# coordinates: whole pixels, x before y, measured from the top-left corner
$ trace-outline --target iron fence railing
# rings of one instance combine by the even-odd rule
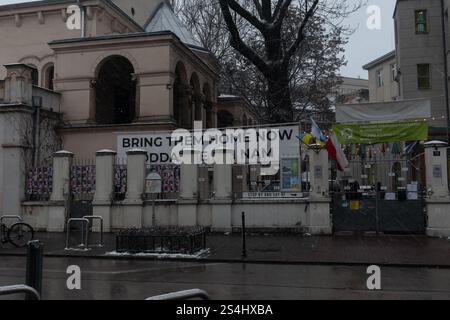
[[[201,227],[152,227],[154,228],[124,230],[116,234],[116,252],[121,253],[153,253],[176,254],[193,254],[206,249],[206,229]]]

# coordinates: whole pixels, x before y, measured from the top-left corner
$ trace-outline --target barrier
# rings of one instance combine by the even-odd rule
[[[100,221],[100,243],[96,245],[92,245],[92,246],[88,243],[86,244],[90,247],[97,247],[102,248],[104,245],[104,238],[103,233],[104,235],[103,227],[104,223],[103,222],[103,217],[99,216],[85,216],[82,218],[87,220],[91,223],[92,229],[94,225],[94,221],[96,220]],[[88,230],[89,232],[89,229]],[[89,237],[88,238],[89,240]]]
[[[85,249],[80,249],[86,251],[89,250],[88,247],[89,222],[89,220],[84,218],[83,218],[73,218],[68,220],[67,225],[67,231],[66,246],[65,250],[80,250],[79,248],[83,248]],[[80,222],[81,224],[81,243],[80,245],[79,243],[78,248],[71,248],[69,245],[70,245],[71,224],[76,222]]]
[[[3,221],[6,220],[16,220],[20,223],[24,222],[23,221],[23,218],[19,216],[15,215],[6,215],[1,217],[0,218],[0,224],[3,224]]]
[[[202,290],[198,289],[191,289],[193,290],[189,290],[172,293],[157,296],[148,298],[147,297],[146,301],[169,301],[188,300],[198,298],[204,300],[211,300],[211,299],[208,293]]]
[[[31,297],[35,299],[33,300],[40,300],[40,296],[38,292],[34,289],[28,286],[24,285],[14,285],[16,286],[12,286],[0,287],[0,296],[19,294],[23,293]]]

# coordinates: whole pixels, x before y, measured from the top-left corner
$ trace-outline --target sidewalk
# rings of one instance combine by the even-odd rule
[[[272,236],[247,236],[247,243],[248,254],[246,261],[252,263],[318,264],[359,265],[375,264],[380,265],[434,267],[450,268],[450,241],[442,239],[431,239],[424,236],[329,236],[316,237],[288,236],[274,235]],[[135,257],[115,257],[105,256],[107,252],[115,251],[115,237],[111,234],[105,234],[105,248],[94,248],[87,252],[65,251],[65,234],[38,233],[36,237],[44,243],[46,257],[88,257],[118,259],[131,259]],[[203,258],[193,260],[205,262],[241,262],[242,245],[240,235],[208,235],[207,240],[207,246],[210,250],[210,254]],[[25,255],[26,250],[13,248],[9,245],[0,247],[0,255]],[[149,257],[139,257],[143,259],[157,259]]]

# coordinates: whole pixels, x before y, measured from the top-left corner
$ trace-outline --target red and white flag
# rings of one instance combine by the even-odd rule
[[[338,171],[342,171],[349,166],[349,163],[342,149],[341,145],[338,140],[336,134],[332,133],[331,133],[326,145],[329,155],[330,158],[336,161]]]

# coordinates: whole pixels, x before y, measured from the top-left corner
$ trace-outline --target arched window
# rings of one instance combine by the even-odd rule
[[[97,74],[97,79],[95,84],[96,106],[96,122],[100,124],[125,124],[133,122],[135,116],[136,84],[133,78],[134,70],[133,65],[125,58],[121,56],[113,56],[104,60],[99,66]]]
[[[232,114],[228,111],[224,110],[222,110],[217,113],[217,124],[218,128],[234,127],[234,118]]]
[[[31,75],[32,85],[37,86],[39,85],[39,74],[38,70],[35,66],[31,65],[30,66],[33,70],[32,69]]]
[[[192,109],[194,113],[194,120],[197,121],[202,121],[202,108],[201,97],[200,82],[198,77],[196,73],[194,73],[191,77],[190,84],[192,91],[191,99],[191,103]]]
[[[55,69],[53,63],[51,63],[49,64],[43,68],[43,77],[42,86],[45,88],[50,90],[54,90],[54,85]]]
[[[179,62],[176,67],[175,74],[175,79],[173,93],[173,108],[174,118],[177,125],[178,126],[186,128],[190,128],[191,126],[192,119],[188,105],[188,87],[186,70],[183,64]]]

